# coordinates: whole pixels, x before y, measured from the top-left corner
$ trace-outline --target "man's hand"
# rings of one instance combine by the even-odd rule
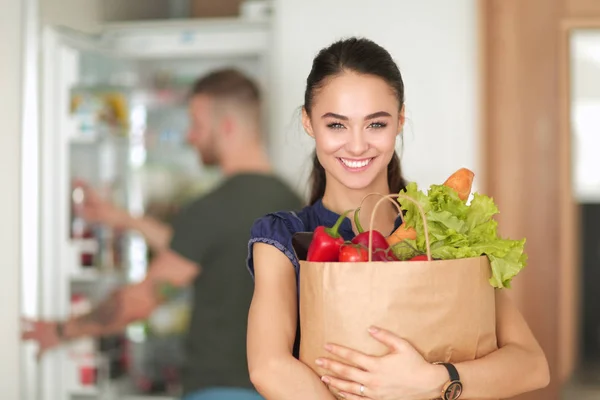
[[[78,180],[77,185],[81,187],[83,191],[83,203],[79,208],[78,213],[87,221],[91,223],[97,223],[106,225],[114,229],[127,230],[133,230],[142,234],[150,246],[155,250],[160,251],[168,249],[172,235],[172,230],[169,226],[149,216],[137,217],[133,217],[125,210],[118,207],[109,201],[103,198],[95,191],[83,182]]]
[[[57,323],[45,321],[37,321],[26,319],[22,319],[22,340],[30,340],[38,343],[37,359],[40,360],[45,352],[61,344],[61,340],[58,334]]]
[[[129,229],[130,227],[128,221],[132,220],[129,214],[124,210],[118,207],[107,200],[102,198],[98,193],[86,184],[78,180],[77,185],[83,189],[83,202],[79,211],[80,215],[87,221],[91,223],[97,223],[104,224],[112,228],[125,229]]]
[[[148,270],[148,274],[144,280],[135,284],[125,285],[115,290],[88,313],[65,321],[59,333],[56,322],[24,320],[22,340],[35,340],[39,345],[38,359],[48,350],[58,345],[63,341],[72,340],[83,337],[99,337],[122,332],[130,323],[148,318],[155,309],[163,302],[167,301],[182,288],[189,286],[201,271],[201,267],[195,263],[171,251],[163,251],[157,255]]]

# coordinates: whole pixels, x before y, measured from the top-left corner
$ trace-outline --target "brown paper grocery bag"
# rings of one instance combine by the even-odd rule
[[[300,315],[301,331],[300,358],[320,375],[324,373],[314,362],[317,358],[330,355],[323,350],[326,343],[337,343],[373,355],[384,355],[388,349],[371,337],[366,330],[372,325],[387,329],[407,340],[430,362],[443,361],[459,362],[479,358],[497,349],[495,314],[495,292],[489,282],[490,268],[487,256],[467,259],[440,261],[433,261],[357,263],[315,263],[300,261]]]
[[[300,317],[300,360],[309,366],[321,377],[327,372],[314,363],[318,357],[333,357],[323,349],[327,342],[349,347],[370,355],[385,355],[389,349],[371,337],[367,330],[371,326],[377,326],[391,331],[409,342],[430,362],[459,362],[481,358],[497,349],[495,303],[495,289],[490,285],[491,269],[487,256],[455,260],[390,262],[328,263],[300,261],[299,305]]]

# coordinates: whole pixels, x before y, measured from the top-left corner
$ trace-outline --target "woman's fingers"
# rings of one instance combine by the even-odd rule
[[[356,382],[365,382],[368,378],[369,374],[365,371],[358,368],[347,365],[339,362],[324,358],[320,358],[315,363],[325,369],[334,373],[333,375],[337,376],[343,380],[351,381]]]
[[[400,352],[408,348],[412,347],[407,341],[399,337],[391,332],[387,330],[376,327],[370,327],[369,332],[375,339],[384,344],[392,350],[396,352]]]
[[[328,376],[324,376],[322,379],[323,382],[328,385],[339,391],[339,397],[347,399],[369,399],[368,394],[368,389],[364,386],[359,383],[354,382],[336,378]]]
[[[325,346],[326,350],[332,354],[337,356],[347,361],[351,364],[359,367],[364,370],[370,370],[374,367],[376,360],[374,357],[369,356],[357,351],[343,346],[329,344]]]
[[[349,393],[344,392],[340,392],[339,397],[343,398],[341,399],[354,400],[371,400],[371,398],[367,397],[360,396]]]

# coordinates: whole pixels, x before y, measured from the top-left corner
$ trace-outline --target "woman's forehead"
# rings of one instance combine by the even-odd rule
[[[347,72],[328,80],[315,94],[314,98],[313,110],[320,116],[326,113],[332,113],[344,115],[350,117],[362,117],[376,112],[385,111],[391,114],[398,111],[398,99],[393,89],[386,81],[379,77],[372,75],[367,75]]]

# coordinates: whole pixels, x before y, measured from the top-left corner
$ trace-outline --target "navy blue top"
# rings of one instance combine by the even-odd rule
[[[338,219],[340,215],[328,209],[323,205],[322,200],[319,200],[312,205],[306,207],[299,212],[287,211],[271,213],[256,220],[251,229],[251,237],[249,243],[249,249],[247,261],[247,267],[253,278],[254,276],[253,249],[253,243],[266,243],[274,246],[283,252],[289,259],[294,267],[298,279],[300,264],[293,249],[292,240],[295,233],[302,232],[313,232],[317,227],[322,225],[330,227],[334,225]],[[350,219],[346,218],[342,223],[339,229],[339,233],[344,239],[349,241],[355,236]],[[395,225],[395,230],[401,223],[401,219],[398,215]]]

